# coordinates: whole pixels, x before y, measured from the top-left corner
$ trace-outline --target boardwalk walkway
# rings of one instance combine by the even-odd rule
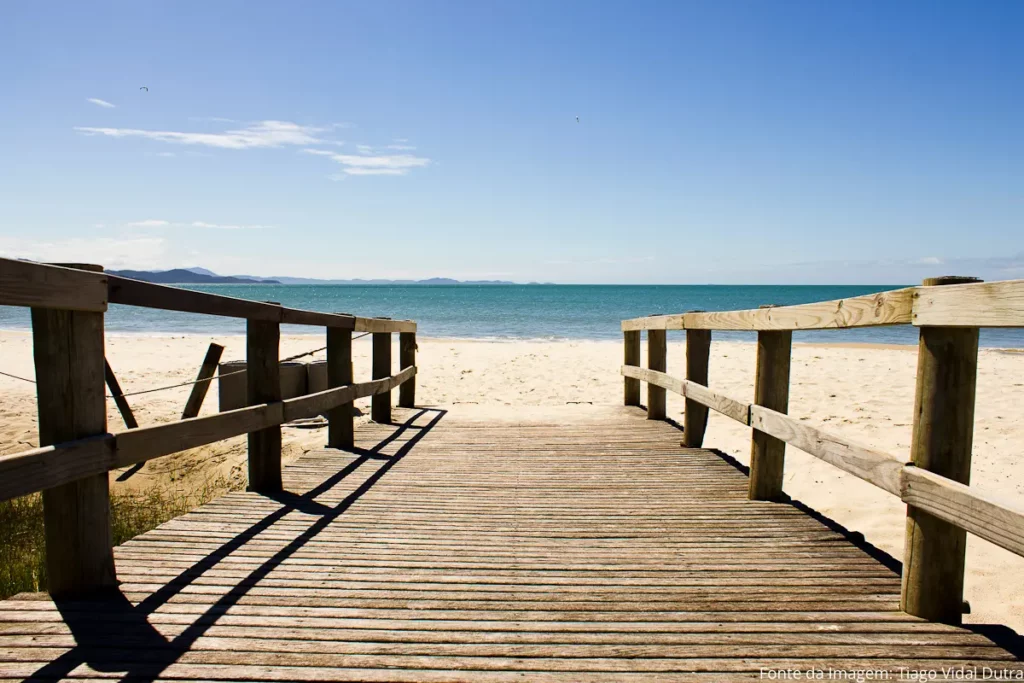
[[[312,451],[284,471],[286,494],[273,499],[252,493],[233,493],[123,545],[115,551],[123,598],[53,605],[48,596],[23,596],[0,603],[0,679],[55,678],[402,681],[671,681],[697,678],[721,680],[758,676],[761,669],[926,669],[953,665],[1021,669],[1021,662],[980,633],[917,620],[899,611],[899,574],[827,521],[795,505],[747,501],[746,475],[713,451],[681,448],[675,426],[645,419],[638,409],[586,408],[553,417],[483,421],[449,410],[396,410],[396,424],[360,427],[356,452]]]

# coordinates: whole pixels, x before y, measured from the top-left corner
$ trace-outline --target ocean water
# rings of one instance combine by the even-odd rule
[[[654,286],[554,285],[504,285],[482,286],[458,285],[384,285],[362,286],[326,285],[188,285],[195,290],[260,301],[276,301],[293,308],[417,320],[420,336],[506,340],[521,339],[621,339],[620,320],[658,313],[678,313],[696,309],[711,311],[756,308],[763,304],[790,305],[869,294],[902,286],[788,286],[676,285]],[[219,334],[244,332],[244,320],[112,305],[106,315],[106,330],[115,333],[168,333]],[[918,331],[910,326],[795,332],[794,341],[859,342],[915,344]],[[982,345],[1000,347],[1024,347],[1024,330],[982,330]],[[29,328],[28,310],[0,306],[0,329]],[[753,332],[715,332],[715,339],[755,339]],[[285,326],[284,333],[310,332],[317,328]]]

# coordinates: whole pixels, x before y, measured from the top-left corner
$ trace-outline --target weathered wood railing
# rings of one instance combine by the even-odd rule
[[[248,433],[248,489],[273,495],[281,490],[281,425],[292,420],[327,413],[329,447],[353,447],[353,400],[372,395],[372,418],[377,421],[391,420],[391,391],[400,386],[399,406],[414,406],[416,327],[415,322],[308,311],[154,284],[104,274],[99,266],[76,265],[69,267],[0,259],[0,305],[31,307],[38,404],[40,448],[0,457],[0,501],[39,491],[43,493],[48,583],[51,594],[62,596],[80,595],[116,586],[109,511],[108,471]],[[109,303],[247,319],[248,408],[115,433],[107,432],[104,384],[104,314]],[[279,344],[281,323],[327,327],[328,390],[282,401],[279,374]],[[352,383],[352,331],[373,333],[373,381]],[[391,333],[400,333],[400,372],[391,374]]]
[[[834,301],[742,311],[689,313],[651,316],[623,321],[625,405],[640,406],[640,381],[648,382],[648,418],[663,419],[665,389],[685,397],[683,445],[701,447],[709,408],[752,428],[749,497],[760,501],[782,497],[784,450],[787,443],[901,498],[908,505],[901,602],[906,613],[957,625],[962,621],[966,531],[1024,557],[1024,507],[969,486],[980,327],[1024,327],[1024,280],[982,283],[972,278],[934,278],[914,287]],[[920,328],[919,353],[912,443],[909,459],[891,455],[808,425],[787,415],[792,331],[854,328],[911,323]],[[757,361],[754,403],[733,399],[707,388],[711,330],[757,331]],[[686,380],[666,375],[666,334],[668,330],[686,330]],[[640,332],[648,333],[648,368],[640,368]]]

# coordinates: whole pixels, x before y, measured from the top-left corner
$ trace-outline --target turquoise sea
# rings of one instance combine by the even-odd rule
[[[835,299],[894,289],[902,285],[860,286],[794,286],[672,285],[660,286],[548,285],[259,285],[188,286],[197,290],[261,301],[276,301],[295,308],[417,320],[422,336],[439,337],[503,339],[622,339],[619,324],[622,319],[657,313],[677,313],[697,309],[712,311],[756,308],[763,304],[787,305]],[[245,321],[113,305],[105,318],[109,333],[243,333]],[[795,341],[866,342],[916,344],[917,330],[907,326],[853,330],[796,332]],[[982,345],[1002,347],[1024,347],[1024,330],[982,330]],[[29,320],[26,310],[0,306],[0,328],[28,328]],[[715,332],[716,339],[754,339],[753,333]],[[286,328],[283,332],[310,332],[311,328]]]

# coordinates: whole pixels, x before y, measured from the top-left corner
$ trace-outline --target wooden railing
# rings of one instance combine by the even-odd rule
[[[685,397],[683,446],[702,446],[709,408],[752,428],[749,499],[780,500],[786,443],[899,497],[908,504],[901,604],[906,613],[955,625],[962,622],[966,531],[1024,557],[1024,507],[969,486],[977,370],[979,327],[1024,327],[1024,280],[982,283],[972,278],[934,278],[914,287],[840,300],[801,305],[726,312],[693,312],[623,320],[625,405],[640,406],[640,382],[646,382],[648,418],[664,419],[666,389]],[[829,433],[787,416],[792,331],[838,329],[911,323],[920,328],[919,351],[912,444],[909,458],[892,455]],[[757,363],[753,404],[708,389],[708,362],[712,329],[757,331]],[[666,375],[667,330],[686,330],[686,379]],[[639,368],[642,330],[648,334],[648,368]]]
[[[415,402],[416,326],[415,322],[309,311],[143,282],[104,274],[99,266],[77,265],[69,267],[0,259],[0,305],[30,306],[38,403],[40,448],[0,457],[0,501],[40,491],[43,495],[49,592],[57,596],[81,595],[116,586],[109,509],[108,471],[248,433],[248,489],[270,495],[281,491],[281,424],[326,413],[328,420],[328,447],[352,448],[354,437],[353,400],[372,396],[372,419],[381,422],[391,421],[391,390],[399,388],[399,406],[412,407]],[[107,432],[104,384],[104,314],[109,303],[246,319],[248,406],[241,409],[116,433]],[[281,323],[327,327],[328,390],[282,401],[279,373],[279,344]],[[373,333],[372,381],[354,383],[352,374],[352,331]],[[391,375],[391,333],[400,334],[400,372]]]

